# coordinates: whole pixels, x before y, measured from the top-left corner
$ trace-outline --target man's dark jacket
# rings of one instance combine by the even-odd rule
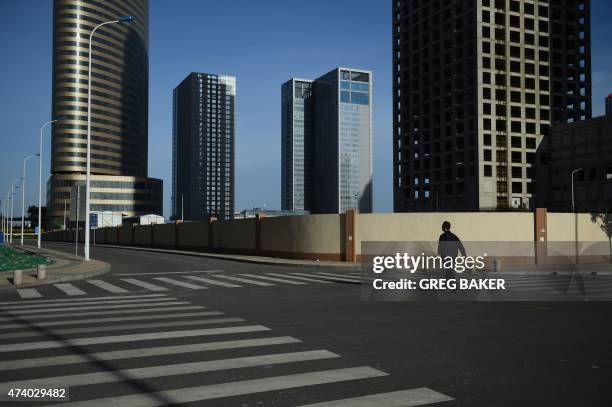
[[[460,239],[456,235],[449,231],[445,231],[439,236],[438,255],[442,257],[448,257],[457,258],[459,251],[462,256],[466,256],[466,251]]]

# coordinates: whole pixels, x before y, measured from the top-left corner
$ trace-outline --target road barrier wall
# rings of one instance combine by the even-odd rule
[[[134,232],[134,245],[139,246],[146,247],[151,246],[152,240],[151,241],[152,231],[152,225],[137,225],[133,227]]]
[[[442,221],[450,221],[454,232],[465,242],[527,242],[529,263],[537,264],[544,263],[555,257],[567,257],[578,251],[582,255],[609,259],[612,242],[612,216],[597,214],[549,213],[543,208],[532,212],[429,213],[361,214],[355,211],[339,214],[272,217],[257,216],[253,218],[224,221],[194,222],[140,226],[136,225],[102,228],[95,231],[97,244],[127,245],[253,255],[284,258],[339,261],[357,261],[361,258],[361,242],[392,241],[438,241]],[[47,232],[43,236],[44,240],[59,241],[75,241],[75,230]],[[509,249],[499,255],[517,256],[509,245]],[[525,244],[516,246],[521,248],[521,255],[525,254]],[[80,229],[81,242],[84,234]]]
[[[179,247],[191,250],[201,251],[209,248],[209,222],[188,222],[186,223],[182,223],[178,225],[178,243]]]
[[[118,228],[118,243],[122,245],[133,245],[134,243],[133,237],[134,233],[134,228],[130,225],[125,225],[123,226]]]
[[[162,248],[176,248],[177,244],[177,235],[176,231],[178,226],[174,224],[156,224],[152,226],[153,230],[152,235],[152,246]]]

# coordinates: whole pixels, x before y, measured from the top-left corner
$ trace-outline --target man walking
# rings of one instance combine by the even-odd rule
[[[439,236],[438,254],[442,259],[442,263],[447,257],[451,257],[454,260],[459,254],[462,256],[466,256],[466,251],[461,241],[458,236],[451,232],[451,223],[445,220],[442,224],[442,229],[443,233]],[[454,278],[453,268],[445,268],[445,278]]]

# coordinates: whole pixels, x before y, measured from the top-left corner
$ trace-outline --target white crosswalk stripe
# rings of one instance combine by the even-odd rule
[[[219,316],[224,314],[222,312],[214,311],[206,311],[202,312],[180,313],[169,314],[149,315],[141,315],[125,317],[97,318],[88,319],[66,320],[42,322],[28,322],[27,327],[46,327],[68,325],[91,324],[97,323],[116,322],[139,321],[161,319],[194,318],[204,316]],[[24,328],[26,325],[19,323],[14,324],[8,324],[0,325],[0,330],[5,330],[17,328]]]
[[[195,330],[169,331],[148,333],[88,338],[82,338],[58,340],[11,344],[0,344],[0,352],[27,351],[42,349],[47,349],[60,348],[68,346],[83,346],[103,344],[129,342],[149,340],[156,340],[174,338],[184,338],[197,336],[216,335],[250,332],[266,331],[270,329],[260,325],[249,325],[245,326],[216,328],[211,328]]]
[[[109,292],[114,293],[128,293],[129,291],[123,288],[114,285],[102,280],[87,280],[87,282]]]
[[[250,367],[309,361],[340,357],[336,354],[325,350],[310,351],[274,354],[198,362],[168,365],[163,365],[106,372],[60,376],[38,379],[34,378],[26,380],[0,383],[0,389],[23,388],[28,386],[37,387],[52,387],[63,388],[121,381],[124,377],[128,377],[132,380],[163,377],[176,375],[189,374]]]
[[[412,407],[454,400],[452,398],[427,388],[417,388],[413,389],[386,393],[376,394],[365,396],[339,400],[311,404],[300,406],[303,407],[369,407],[373,406],[380,407]]]
[[[135,304],[131,303],[129,304],[109,305],[83,306],[59,308],[48,308],[32,310],[12,310],[5,313],[8,314],[15,315],[22,314],[47,313],[53,312],[55,313],[57,312],[77,310],[104,310],[120,308],[128,308],[143,307],[143,304]],[[165,302],[157,302],[147,303],[146,306],[180,305],[190,304],[188,302],[174,301],[169,301]]]
[[[191,326],[240,322],[245,322],[240,318],[215,318],[217,319],[194,320],[188,320],[154,323],[142,323],[138,324],[102,326],[89,327],[85,328],[78,328],[60,329],[54,330],[54,333],[61,335],[78,334],[96,332],[126,331],[136,329],[166,328],[170,327]],[[43,332],[29,331],[27,332],[21,332],[4,334],[0,334],[0,339],[9,339],[39,336],[46,335]]]
[[[239,288],[243,286],[235,284],[234,284],[216,280],[208,278],[206,278],[198,276],[187,276],[183,277],[191,280],[200,281],[209,284],[209,285],[218,286],[229,288]]]
[[[288,280],[288,279],[272,277],[259,275],[251,274],[239,274],[242,276],[258,279],[262,279],[276,282],[289,284],[294,285],[306,285],[306,283],[297,281]]]
[[[314,274],[300,273],[296,272],[292,272],[291,275],[301,276],[305,277],[309,277],[313,276],[317,278],[326,279],[332,281],[341,281],[355,283],[359,283],[362,281],[360,280],[351,278],[343,277],[339,277],[323,275],[319,274],[320,273]]]
[[[68,295],[73,296],[86,295],[87,293],[79,289],[73,285],[68,283],[62,283],[60,284],[54,284],[54,286],[58,288]]]
[[[304,277],[286,274],[272,273],[265,273],[268,275],[279,277],[295,279],[297,280],[304,281],[314,282],[328,284],[332,283],[333,282],[321,279],[317,279],[309,277]]]
[[[174,271],[156,272],[152,272],[130,273],[116,273],[113,275],[118,276],[126,276],[141,275],[139,276],[148,275],[155,275],[164,274],[162,275],[171,274],[202,273],[216,273],[224,271],[222,270],[208,270],[204,271]]]
[[[18,293],[21,298],[35,298],[42,297],[42,296],[37,290],[32,288],[33,289],[17,289]]]
[[[270,346],[277,345],[292,344],[302,342],[297,339],[289,336],[282,337],[272,337],[226,341],[209,342],[184,345],[164,346],[93,353],[85,355],[69,355],[38,358],[24,359],[0,361],[0,371],[16,369],[35,368],[81,363],[87,363],[93,360],[101,361],[152,357],[157,356],[220,350]]]
[[[74,299],[70,302],[51,304],[30,304],[6,306],[1,309],[6,310],[11,310],[16,309],[20,310],[27,309],[43,309],[48,308],[51,306],[56,307],[83,306],[107,304],[111,305],[115,304],[134,303],[144,303],[144,305],[151,302],[174,301],[177,299],[171,297],[157,298],[146,298],[128,299],[124,299],[121,297],[116,297],[116,299],[95,301],[83,301],[79,299]]]
[[[207,289],[207,287],[193,284],[186,282],[168,278],[164,277],[155,277],[154,279],[158,281],[164,282],[170,284],[178,286],[185,288],[196,289]]]
[[[317,275],[322,276],[338,278],[351,280],[357,282],[361,282],[362,280],[361,278],[353,277],[350,276],[346,274],[342,274],[323,272],[316,272]]]
[[[56,406],[106,407],[110,405],[136,407],[136,406],[149,407],[160,406],[168,404],[166,400],[170,400],[174,404],[187,403],[249,394],[331,383],[385,376],[388,374],[367,366],[359,367],[320,371],[248,380],[185,388],[109,398],[104,398],[78,402],[54,404]]]
[[[136,313],[155,313],[175,311],[201,310],[206,308],[202,306],[191,306],[169,307],[166,306],[162,307],[157,307],[145,309],[134,309],[111,311],[104,310],[100,311],[93,311],[69,313],[62,313],[61,318],[85,316],[104,315],[114,315]],[[21,315],[19,318],[26,321],[58,318],[59,315],[53,314],[42,315]],[[11,317],[0,317],[0,322],[7,321],[12,321],[15,319]]]
[[[216,278],[222,278],[240,282],[248,284],[251,284],[259,286],[273,286],[276,284],[257,281],[255,281],[251,279],[247,279],[239,277],[224,275],[215,275]]]
[[[122,281],[147,289],[153,291],[167,291],[170,289],[163,287],[162,287],[146,282],[137,279],[129,278],[127,279],[122,279]]]
[[[166,297],[166,294],[144,294],[142,295],[130,295],[120,296],[94,297],[74,299],[75,298],[65,299],[40,300],[20,301],[0,302],[0,307],[7,305],[35,304],[50,303],[56,303],[60,304],[62,303],[80,301],[78,302],[87,301],[93,301],[122,298],[121,299],[141,298],[145,298]]]

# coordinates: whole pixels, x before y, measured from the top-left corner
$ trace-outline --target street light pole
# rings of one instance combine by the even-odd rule
[[[8,236],[9,228],[8,217],[10,206],[10,187],[7,193],[4,208],[4,238],[5,243],[8,243]]]
[[[6,200],[3,200],[2,203],[2,230],[3,236],[5,239],[6,235],[5,230],[6,212],[5,207],[6,209]]]
[[[59,118],[47,122],[42,125],[40,129],[39,157],[39,185],[38,208],[38,223],[37,242],[37,246],[40,250],[41,246],[41,224],[42,212],[41,208],[42,202],[42,166],[43,154],[42,156],[43,148],[43,131],[46,126],[60,121],[63,119]]]
[[[67,202],[68,201],[64,200],[64,209],[63,226],[63,230],[66,230],[66,216],[67,206]]]
[[[26,177],[26,165],[27,161],[38,156],[38,154],[34,154],[26,157],[23,162],[22,185],[22,206],[21,229],[21,234],[20,245],[23,246],[24,242],[24,228],[25,206],[25,199]]]
[[[583,170],[582,168],[576,168],[578,169],[574,169],[571,173],[571,194],[572,208],[572,212],[575,212],[575,201],[574,182],[574,177],[576,173]]]
[[[2,204],[2,215],[1,222],[2,232],[5,237],[5,234],[6,236],[4,227],[5,223],[5,207],[6,203],[3,199]]]
[[[76,220],[75,241],[75,256],[78,256],[78,250],[79,230],[79,215],[80,207],[79,209],[80,201],[80,187],[77,183],[77,187],[76,208]]]
[[[19,189],[19,186],[14,186],[15,182],[17,182],[22,179],[20,178],[16,178],[11,184],[11,197],[10,218],[11,216],[10,228],[9,239],[11,244],[12,244],[13,238],[13,218],[14,210],[13,212],[14,206],[14,201],[15,189]]]
[[[86,179],[85,202],[85,231],[84,254],[84,260],[89,262],[90,258],[89,252],[90,224],[90,170],[91,164],[90,160],[91,142],[91,118],[92,68],[92,42],[95,32],[102,26],[118,23],[127,22],[131,22],[136,19],[132,16],[119,17],[117,20],[108,21],[97,25],[91,32],[89,38],[88,71],[88,92],[87,115],[87,137],[86,160]]]

